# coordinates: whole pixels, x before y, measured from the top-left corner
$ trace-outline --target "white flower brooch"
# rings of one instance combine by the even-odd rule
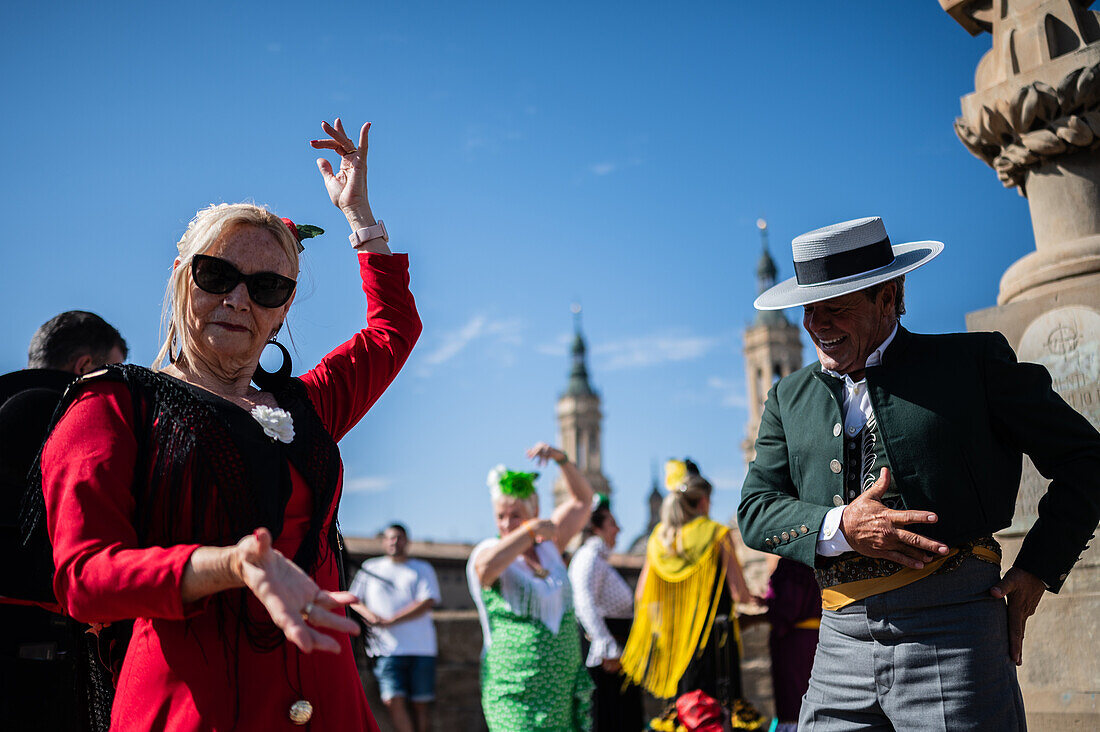
[[[251,415],[262,427],[266,435],[275,440],[288,444],[292,442],[295,435],[292,417],[290,413],[280,408],[273,408],[263,405],[257,405],[251,411]]]

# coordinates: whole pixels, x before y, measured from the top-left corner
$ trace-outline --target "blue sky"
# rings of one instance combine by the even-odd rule
[[[963,330],[965,313],[993,305],[1002,271],[1034,247],[1027,204],[957,142],[951,126],[990,36],[972,38],[933,2],[332,3],[310,12],[300,3],[5,3],[0,12],[2,79],[0,212],[7,229],[0,278],[0,371],[24,367],[26,345],[37,326],[62,309],[92,309],[121,329],[136,363],[150,363],[157,350],[161,300],[179,236],[193,212],[211,202],[250,200],[331,232],[308,246],[299,293],[289,318],[298,374],[361,326],[364,307],[342,217],[328,202],[307,140],[320,135],[319,121],[340,115],[350,127],[371,120],[371,203],[390,229],[392,246],[411,255],[412,285],[426,329],[405,370],[364,421],[340,444],[347,470],[342,522],[349,534],[372,533],[394,518],[408,522],[416,539],[476,540],[493,532],[484,475],[498,461],[518,468],[529,443],[556,439],[555,401],[566,382],[572,301],[583,303],[591,379],[604,398],[604,462],[626,541],[642,530],[652,463],[673,456],[691,455],[718,486],[714,514],[724,518],[735,510],[743,469],[740,446],[747,419],[740,333],[751,319],[760,242],[754,221],[766,216],[781,277],[790,276],[789,239],[803,231],[858,216],[881,215],[893,240],[942,239],[945,253],[909,278],[907,327],[930,332]],[[539,481],[548,501],[553,470]]]

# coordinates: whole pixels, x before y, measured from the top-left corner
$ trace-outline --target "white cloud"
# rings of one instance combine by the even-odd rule
[[[563,357],[568,354],[570,345],[574,337],[571,333],[563,333],[557,337],[554,341],[541,344],[536,346],[536,351],[541,354],[554,357]]]
[[[464,150],[467,152],[471,152],[489,146],[490,142],[487,137],[481,134],[471,132],[466,135],[464,142]]]
[[[422,359],[420,373],[424,376],[429,375],[432,369],[449,361],[466,349],[472,343],[480,339],[490,339],[493,343],[493,352],[499,359],[500,355],[498,345],[519,346],[522,342],[522,323],[519,318],[491,319],[483,314],[473,315],[466,323],[456,329],[442,334],[439,344]]]
[[[392,483],[392,479],[382,476],[361,476],[353,478],[345,479],[343,486],[344,493],[376,493],[388,490]]]
[[[468,126],[462,139],[463,150],[468,154],[472,154],[480,152],[499,153],[509,144],[525,139],[523,131],[515,128],[498,126],[494,127],[479,124]]]
[[[620,369],[645,367],[665,363],[691,361],[704,357],[720,343],[721,338],[715,337],[661,333],[623,339],[597,345],[593,350],[594,354],[600,357],[599,369],[610,371]]]
[[[716,473],[706,475],[716,490],[729,491],[740,491],[748,469],[744,466],[738,467],[740,468],[721,470]]]
[[[721,406],[735,408],[748,408],[747,397],[745,393],[745,383],[712,375],[707,381],[707,387],[718,392]]]
[[[600,176],[604,176],[616,171],[617,165],[612,162],[602,162],[600,163],[596,163],[589,166],[589,171],[595,175]]]
[[[482,333],[487,319],[484,315],[476,315],[456,330],[442,334],[442,343],[425,357],[425,362],[430,365],[438,365],[451,359],[463,350],[468,344]]]

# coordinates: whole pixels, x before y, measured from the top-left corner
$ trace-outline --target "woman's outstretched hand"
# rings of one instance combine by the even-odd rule
[[[362,126],[357,144],[345,132],[341,119],[336,117],[333,126],[324,121],[320,124],[329,139],[312,140],[310,144],[313,148],[334,150],[341,156],[339,168],[335,173],[330,162],[323,157],[316,161],[331,200],[347,217],[354,229],[376,224],[369,204],[367,188],[367,162],[369,122]]]
[[[567,456],[563,451],[544,442],[539,442],[526,451],[526,456],[530,459],[535,460],[541,466],[552,460],[559,463],[567,460]]]
[[[322,590],[305,572],[273,547],[271,534],[267,529],[261,528],[240,540],[236,546],[239,574],[245,585],[265,607],[273,621],[284,633],[288,640],[307,654],[315,650],[340,653],[340,646],[335,638],[317,629],[324,628],[335,632],[356,635],[360,632],[357,623],[345,616],[343,608],[357,601],[355,596],[347,592],[330,592]]]

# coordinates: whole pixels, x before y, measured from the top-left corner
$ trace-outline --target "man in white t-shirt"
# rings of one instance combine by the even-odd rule
[[[366,560],[356,575],[349,590],[361,600],[351,606],[373,626],[368,650],[375,659],[374,669],[383,702],[389,711],[396,732],[427,732],[430,728],[430,703],[435,699],[435,666],[437,651],[436,635],[430,611],[441,599],[437,578],[431,566],[427,562],[407,557],[408,531],[403,525],[396,523],[387,527],[383,535],[386,556]]]

